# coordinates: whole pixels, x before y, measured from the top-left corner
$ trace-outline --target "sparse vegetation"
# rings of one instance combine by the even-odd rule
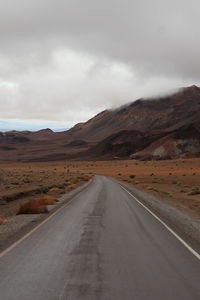
[[[200,188],[196,186],[194,186],[195,187],[192,187],[191,191],[187,194],[189,195],[195,195],[200,194]]]
[[[39,186],[41,187],[37,187],[39,188],[37,189],[39,193],[47,193],[49,190],[50,189],[46,186]]]
[[[19,185],[19,181],[14,181],[10,183],[13,185]]]
[[[74,190],[77,186],[77,185],[73,183],[71,184],[67,187],[67,190],[70,191]]]
[[[59,189],[65,189],[65,186],[68,184],[56,184],[52,187],[55,187]]]
[[[24,183],[30,183],[30,181],[28,177],[25,177],[23,180]]]

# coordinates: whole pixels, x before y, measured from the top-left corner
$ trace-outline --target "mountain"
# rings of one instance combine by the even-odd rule
[[[21,132],[13,131],[4,133],[0,133],[0,159],[4,161],[38,161],[72,159],[113,159],[122,158],[151,159],[171,159],[179,157],[191,157],[200,155],[200,88],[196,86],[193,86],[181,89],[173,95],[160,98],[150,99],[140,99],[114,110],[105,110],[86,122],[77,124],[69,130],[62,132],[54,132],[50,129],[46,129],[35,132],[25,131]]]

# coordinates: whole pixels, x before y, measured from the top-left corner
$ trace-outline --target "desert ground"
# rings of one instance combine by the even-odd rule
[[[56,197],[63,193],[75,188],[84,182],[90,179],[92,175],[97,174],[111,176],[119,180],[125,181],[139,189],[146,191],[171,205],[175,206],[196,218],[200,218],[200,157],[193,159],[185,159],[158,161],[146,161],[126,160],[122,161],[118,160],[113,161],[77,162],[72,161],[35,163],[26,163],[0,164],[0,217],[4,219],[11,217],[17,214],[21,205],[34,198],[44,191],[49,195]]]

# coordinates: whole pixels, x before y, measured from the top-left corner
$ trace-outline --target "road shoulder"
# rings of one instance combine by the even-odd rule
[[[184,240],[194,249],[198,252],[200,252],[200,220],[194,218],[181,211],[175,207],[173,207],[163,202],[158,198],[138,189],[127,183],[122,182],[112,178],[116,182],[125,188],[139,200],[143,204],[148,208],[162,220],[175,232]]]

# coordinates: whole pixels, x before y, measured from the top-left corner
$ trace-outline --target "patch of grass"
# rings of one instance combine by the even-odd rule
[[[195,187],[192,187],[191,191],[187,194],[189,195],[193,195],[200,194],[200,188],[196,186],[194,186]]]

